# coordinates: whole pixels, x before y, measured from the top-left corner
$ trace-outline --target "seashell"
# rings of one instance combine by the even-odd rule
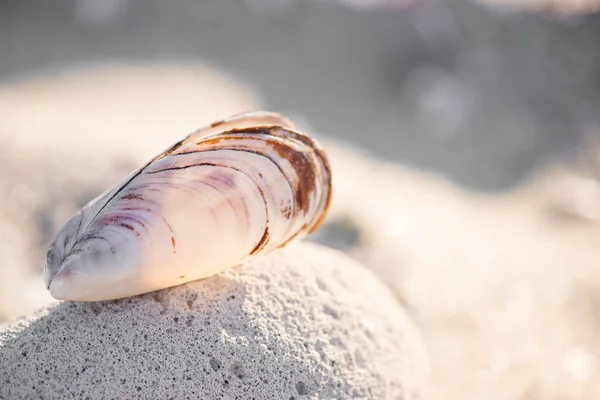
[[[44,272],[45,283],[53,297],[64,300],[95,301],[127,297],[170,287],[216,274],[255,255],[273,250],[316,229],[324,218],[331,200],[331,177],[328,159],[320,146],[311,138],[296,131],[290,121],[276,113],[256,112],[241,115],[215,123],[188,136],[131,174],[115,187],[93,200],[72,217],[58,233],[48,252]]]

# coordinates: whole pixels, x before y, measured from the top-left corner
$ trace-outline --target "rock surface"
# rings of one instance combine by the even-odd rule
[[[29,319],[18,321],[0,332],[0,398],[172,398],[239,399],[417,399],[426,362],[420,340],[409,319],[387,288],[358,264],[338,252],[312,244],[298,243],[211,278],[166,290],[123,300],[94,303],[65,302],[51,306]]]

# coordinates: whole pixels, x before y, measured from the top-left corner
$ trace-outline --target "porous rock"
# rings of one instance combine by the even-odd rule
[[[18,321],[0,331],[0,398],[104,398],[299,399],[413,399],[418,396],[426,363],[420,339],[406,314],[385,286],[368,271],[342,254],[314,244],[297,243],[213,277],[166,290],[126,299],[95,303],[63,302],[45,309],[30,318]]]

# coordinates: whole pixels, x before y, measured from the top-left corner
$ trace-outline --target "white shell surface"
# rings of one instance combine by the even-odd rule
[[[317,228],[325,215],[331,199],[331,179],[328,162],[324,153],[313,139],[294,131],[291,122],[277,114],[258,112],[241,115],[217,123],[188,136],[126,178],[116,187],[93,200],[81,210],[62,228],[48,252],[44,273],[46,284],[52,296],[58,299],[86,301],[106,300],[131,296],[185,283],[215,274],[235,265],[255,254],[272,250]]]

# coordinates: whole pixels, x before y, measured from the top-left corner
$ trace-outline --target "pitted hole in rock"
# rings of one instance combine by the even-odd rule
[[[301,381],[298,381],[295,386],[296,390],[299,395],[304,395],[308,394],[308,391],[305,383]]]
[[[102,308],[96,303],[92,303],[89,308],[92,312],[93,314],[97,316],[98,315],[102,312]]]
[[[160,303],[162,302],[160,294],[157,292],[152,292],[150,295],[153,301]]]
[[[191,293],[187,299],[186,298],[186,303],[188,310],[192,310],[198,297],[198,294],[196,293]]]
[[[212,369],[216,372],[221,368],[221,362],[218,360],[214,358],[211,358],[209,363]]]
[[[160,304],[161,309],[160,309],[159,313],[160,315],[164,315],[166,313],[167,309],[167,305],[163,296],[162,292],[158,291],[159,292],[154,292],[150,294],[150,296],[156,303]]]
[[[186,325],[187,327],[191,327],[195,318],[193,315],[191,315],[187,317],[186,321]]]
[[[245,375],[244,369],[241,363],[240,362],[236,362],[232,365],[231,370],[232,374],[236,376],[237,378],[242,379],[246,376]]]

